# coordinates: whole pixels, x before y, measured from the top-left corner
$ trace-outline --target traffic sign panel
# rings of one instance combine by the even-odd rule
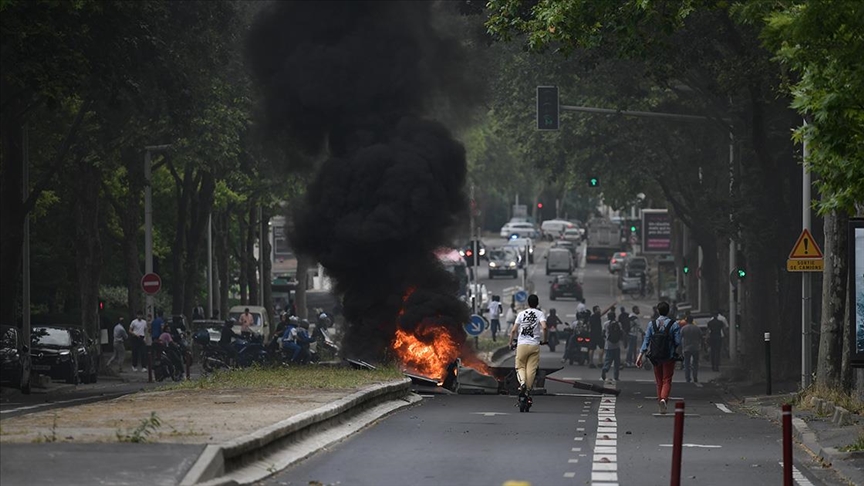
[[[824,260],[820,258],[819,259],[808,258],[804,259],[787,259],[787,272],[819,272],[823,271],[824,264]]]
[[[514,295],[515,301],[519,303],[524,303],[526,302],[528,297],[528,293],[526,291],[522,290],[517,292]]]
[[[150,295],[154,295],[158,293],[161,289],[161,279],[158,274],[152,273],[148,273],[143,276],[141,280],[141,285],[142,289],[146,294]]]
[[[468,334],[474,336],[478,336],[485,330],[486,326],[486,319],[481,316],[477,314],[473,314],[470,318],[468,323],[465,324],[465,329]]]
[[[821,250],[814,240],[809,230],[805,228],[800,235],[788,257],[790,260],[795,259],[820,259],[824,257]]]

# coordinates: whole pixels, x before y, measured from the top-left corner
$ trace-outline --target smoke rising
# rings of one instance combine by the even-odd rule
[[[421,119],[433,100],[458,98],[471,91],[464,88],[464,56],[457,41],[441,36],[432,25],[432,4],[425,2],[300,2],[272,4],[257,17],[247,44],[247,56],[252,73],[264,93],[267,130],[288,137],[308,151],[330,153],[308,190],[304,205],[296,214],[292,241],[297,252],[314,256],[335,280],[349,327],[343,342],[346,356],[372,360],[384,358],[397,326],[407,331],[426,321],[446,325],[457,340],[465,339],[462,324],[469,318],[466,306],[456,297],[457,283],[432,254],[436,248],[448,245],[455,229],[466,216],[467,201],[464,190],[466,171],[465,150],[439,122]]]

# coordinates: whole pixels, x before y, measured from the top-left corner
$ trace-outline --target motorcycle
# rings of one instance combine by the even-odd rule
[[[201,361],[204,372],[209,373],[215,370],[247,367],[257,364],[264,365],[268,364],[270,360],[270,355],[267,351],[261,337],[255,334],[251,334],[241,339],[233,339],[232,344],[233,356],[220,346],[211,342],[209,333],[205,328],[195,333],[193,339],[201,348]]]
[[[167,378],[171,378],[175,382],[183,380],[184,369],[181,351],[178,345],[169,344],[165,345],[154,343],[152,351],[152,365],[155,379],[160,382]]]
[[[571,365],[575,362],[582,365],[588,361],[588,353],[591,342],[589,327],[587,322],[577,321],[572,328],[574,328],[568,339],[565,349],[564,358]]]

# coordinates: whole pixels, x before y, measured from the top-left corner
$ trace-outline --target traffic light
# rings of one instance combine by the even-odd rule
[[[689,274],[689,265],[687,261],[687,259],[683,259],[683,272],[685,275]]]
[[[101,299],[99,299],[98,302],[98,309],[100,312],[105,310],[105,301]]]
[[[635,225],[631,225],[630,227],[630,231],[631,233],[635,233],[637,231],[637,227]]]
[[[588,179],[588,183],[589,187],[600,187],[600,181],[599,177],[593,176]]]
[[[544,208],[543,207],[543,203],[542,202],[538,202],[537,204],[537,208],[540,209]]]
[[[537,130],[559,130],[559,92],[557,86],[537,86]]]
[[[739,280],[743,280],[746,276],[746,269],[740,266],[737,269],[737,276]]]
[[[739,249],[736,253],[736,263],[737,265],[735,271],[736,275],[739,280],[744,280],[747,274],[746,270],[747,266],[746,258],[744,252]]]

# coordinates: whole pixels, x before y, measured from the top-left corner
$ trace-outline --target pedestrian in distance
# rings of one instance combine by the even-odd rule
[[[606,381],[609,370],[613,370],[614,381],[619,381],[620,359],[620,350],[623,333],[619,321],[614,318],[614,313],[610,313],[610,319],[603,325],[604,345],[605,350],[602,370],[601,375],[601,380]]]
[[[146,349],[145,337],[147,334],[148,323],[143,319],[143,313],[139,311],[134,320],[130,323],[129,330],[129,341],[132,353],[132,371],[139,371],[139,365],[142,372],[147,370],[145,361],[146,357],[145,353]]]
[[[241,328],[240,333],[241,335],[248,334],[252,325],[254,324],[254,319],[251,313],[249,308],[245,308],[244,313],[240,315],[239,322]]]
[[[693,316],[688,314],[685,320],[685,325],[681,328],[682,350],[684,361],[684,369],[686,382],[690,383],[692,378],[693,382],[698,383],[699,360],[702,343],[702,330],[693,321]]]
[[[113,329],[113,353],[110,359],[106,363],[106,367],[110,368],[111,364],[116,360],[118,365],[118,373],[123,371],[123,364],[125,360],[126,351],[125,350],[125,344],[129,338],[129,336],[124,326],[122,317],[120,317]]]
[[[488,316],[490,320],[490,328],[493,341],[494,343],[496,340],[496,336],[500,329],[500,320],[503,308],[503,306],[500,301],[500,296],[496,295],[493,295],[492,300],[488,305]]]
[[[510,306],[507,310],[505,317],[505,321],[508,327],[507,328],[508,330],[511,329],[515,321],[517,314],[515,308],[515,303],[511,302]]]
[[[165,322],[163,316],[163,311],[157,309],[156,315],[151,324],[151,336],[153,340],[157,340],[162,333],[162,327]]]
[[[667,404],[670,393],[676,360],[676,350],[681,344],[681,335],[680,328],[676,322],[668,317],[670,309],[669,304],[664,301],[657,304],[658,317],[650,322],[636,362],[637,367],[641,367],[645,358],[649,359],[653,366],[657,391],[658,406],[660,413],[665,414],[667,409]]]
[[[593,369],[597,368],[594,361],[594,351],[601,343],[603,334],[602,329],[602,316],[600,311],[600,307],[595,305],[592,309],[592,313],[588,320],[589,328],[589,335],[590,339],[588,349],[588,358],[589,368]]]
[[[203,305],[199,304],[193,308],[192,319],[195,320],[201,320],[205,318],[205,311]]]
[[[522,311],[518,314],[510,331],[511,349],[516,348],[515,368],[520,386],[520,398],[526,398],[529,408],[532,401],[531,396],[537,369],[539,365],[540,345],[547,345],[547,329],[546,316],[539,308],[539,297],[535,294],[530,294],[527,300],[529,308]]]
[[[718,310],[707,324],[708,330],[708,340],[710,355],[710,360],[712,368],[712,371],[719,371],[721,356],[723,345],[723,339],[726,331],[726,327],[722,320],[718,317],[722,316]]]
[[[632,313],[628,317],[630,324],[627,330],[627,341],[628,339],[626,362],[627,366],[635,366],[637,351],[639,334],[641,330],[641,326],[639,322],[639,307],[634,305],[632,308]]]

